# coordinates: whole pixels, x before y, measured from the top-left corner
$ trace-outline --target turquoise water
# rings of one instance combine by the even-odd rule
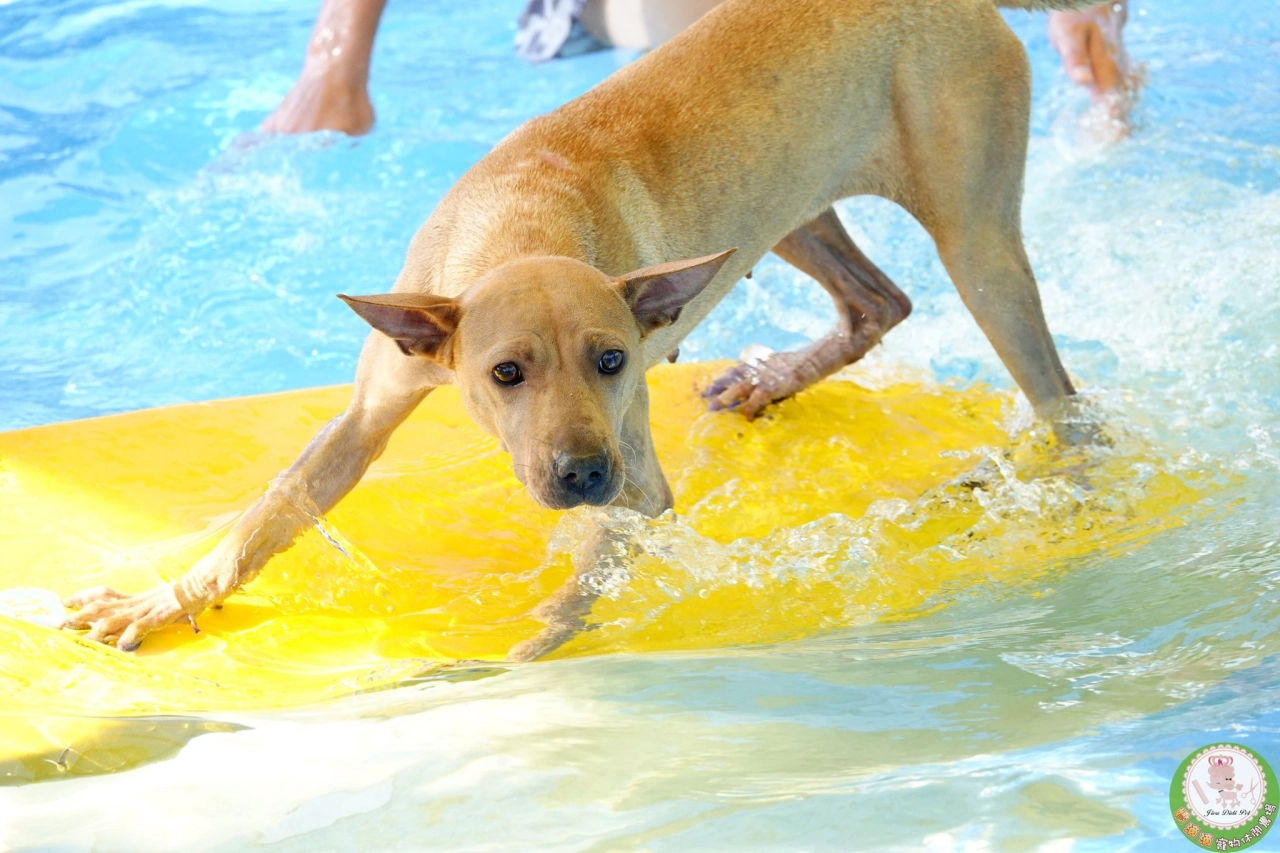
[[[1034,60],[1036,96],[1024,218],[1028,247],[1065,362],[1123,429],[1158,447],[1161,473],[1228,472],[1227,484],[1182,526],[1126,548],[1073,559],[1036,590],[978,589],[911,623],[869,624],[782,646],[554,661],[468,681],[439,681],[291,713],[233,717],[248,730],[199,737],[174,758],[122,774],[0,790],[0,846],[5,849],[186,850],[450,849],[1189,850],[1167,815],[1168,780],[1187,752],[1217,739],[1243,741],[1280,763],[1280,112],[1280,13],[1272,5],[1170,1],[1135,5],[1129,45],[1149,76],[1131,140],[1101,148],[1077,127],[1086,100],[1068,86],[1044,37],[1042,17],[1009,15]],[[391,3],[374,60],[373,95],[380,122],[371,137],[244,140],[291,84],[315,4],[19,2],[0,6],[0,429],[169,403],[348,381],[365,328],[332,294],[385,291],[413,232],[448,186],[514,125],[579,93],[633,56],[614,51],[530,69],[510,56],[517,2]],[[923,368],[942,381],[1009,383],[945,278],[924,232],[887,202],[857,199],[841,208],[857,241],[916,300],[916,313],[871,360],[873,369]],[[776,261],[745,281],[683,349],[684,357],[731,357],[749,343],[791,346],[831,322],[825,294]]]

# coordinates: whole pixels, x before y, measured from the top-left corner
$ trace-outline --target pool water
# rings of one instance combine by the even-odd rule
[[[1036,91],[1024,215],[1027,244],[1064,362],[1108,416],[1124,476],[1093,481],[1103,500],[1172,481],[1213,488],[1150,535],[1073,556],[1022,585],[993,583],[944,596],[911,621],[860,619],[798,640],[557,660],[472,680],[438,680],[318,707],[229,718],[247,728],[199,736],[173,758],[113,776],[71,779],[0,790],[2,849],[187,850],[645,849],[1190,850],[1168,816],[1168,782],[1192,749],[1221,739],[1243,742],[1280,763],[1280,36],[1280,13],[1268,4],[1142,0],[1133,9],[1128,44],[1148,76],[1130,140],[1104,147],[1079,128],[1088,100],[1068,85],[1045,38],[1043,16],[1007,15],[1033,57]],[[410,236],[455,179],[520,121],[559,105],[635,56],[619,50],[529,68],[509,51],[520,2],[391,3],[375,53],[372,90],[379,123],[372,136],[262,139],[251,132],[292,83],[315,10],[313,2],[17,2],[0,6],[0,430],[151,406],[349,381],[366,327],[332,294],[384,292],[395,276]],[[862,198],[840,206],[854,238],[914,299],[917,311],[862,368],[863,376],[921,371],[946,384],[1010,383],[949,284],[923,231],[890,203]],[[791,347],[832,322],[826,294],[775,260],[756,269],[682,349],[684,358],[732,357],[750,343]],[[1009,535],[1053,509],[1053,479],[1013,469],[983,511]],[[1015,411],[1007,428],[1021,435],[1026,415]]]

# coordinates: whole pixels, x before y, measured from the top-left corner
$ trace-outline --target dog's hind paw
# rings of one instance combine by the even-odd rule
[[[1052,416],[1051,423],[1055,437],[1060,444],[1070,447],[1110,447],[1114,443],[1104,430],[1105,420],[1102,412],[1095,402],[1085,395],[1077,394],[1067,398]]]
[[[736,409],[749,420],[754,420],[769,404],[791,397],[821,377],[805,359],[803,353],[791,352],[774,353],[762,348],[751,348],[744,355],[743,361],[732,367],[712,382],[704,394],[711,410]]]

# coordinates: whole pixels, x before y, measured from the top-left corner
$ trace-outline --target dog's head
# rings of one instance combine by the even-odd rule
[[[407,357],[429,358],[454,372],[466,408],[479,425],[498,438],[512,457],[515,474],[541,504],[559,510],[580,504],[603,505],[617,498],[626,477],[620,445],[621,428],[645,371],[644,339],[653,331],[675,322],[684,307],[709,284],[733,250],[716,255],[647,267],[615,279],[587,264],[565,257],[526,258],[504,264],[483,275],[457,299],[424,294],[396,293],[366,297],[340,297],[374,328],[395,340]]]

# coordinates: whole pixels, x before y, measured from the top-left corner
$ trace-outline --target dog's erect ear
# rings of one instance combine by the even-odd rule
[[[661,264],[636,270],[621,277],[622,294],[636,318],[644,335],[675,322],[685,305],[701,293],[736,249],[730,249],[718,254],[692,259]]]
[[[338,294],[340,298],[371,326],[394,340],[406,355],[418,355],[440,360],[446,342],[456,329],[462,313],[460,305],[455,299],[422,293],[390,293],[378,295],[354,297]]]

